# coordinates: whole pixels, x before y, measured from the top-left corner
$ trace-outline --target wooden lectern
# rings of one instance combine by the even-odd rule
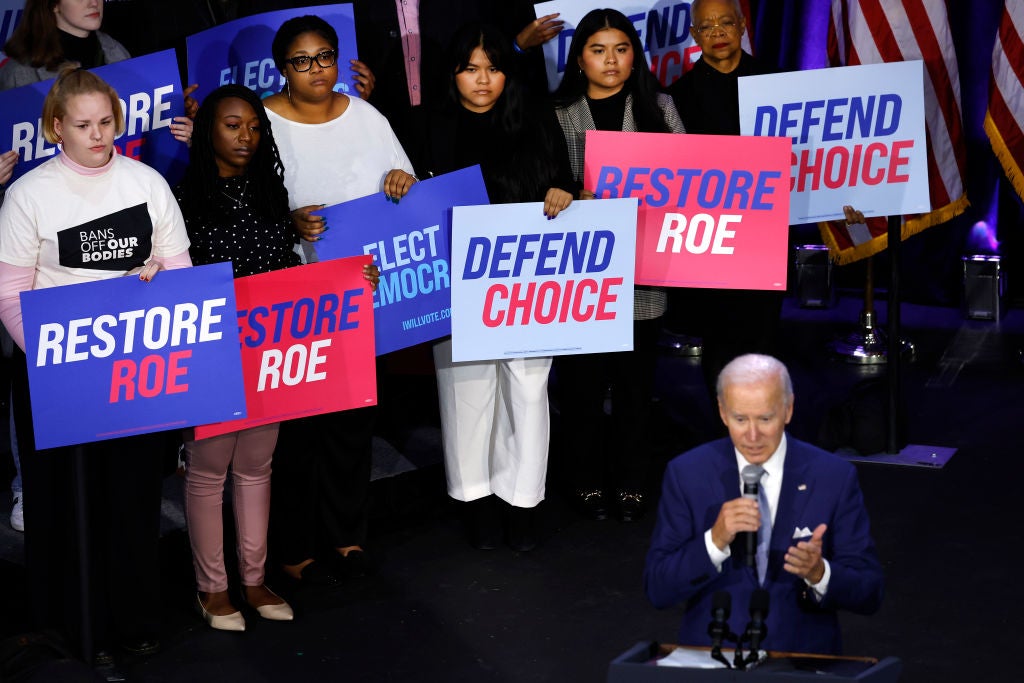
[[[613,660],[609,667],[607,683],[807,683],[811,681],[819,683],[859,682],[864,683],[896,683],[902,671],[902,661],[894,657],[887,657],[880,660],[867,657],[852,657],[773,652],[769,652],[767,660],[755,667],[744,670],[732,669],[711,669],[659,666],[654,662],[670,653],[679,646],[644,641],[637,644]],[[727,653],[727,659],[732,660],[732,651],[723,650],[723,654]],[[708,660],[712,662],[709,648],[700,648],[708,650]]]

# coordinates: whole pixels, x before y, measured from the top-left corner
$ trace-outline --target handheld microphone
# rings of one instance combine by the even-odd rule
[[[731,611],[731,594],[725,591],[718,591],[712,597],[712,620],[708,628],[708,634],[712,639],[711,658],[721,662],[728,668],[732,668],[727,659],[722,655],[721,648],[723,641],[728,638],[735,639],[735,635],[730,632],[728,622]]]
[[[758,502],[760,481],[764,472],[763,466],[748,464],[742,469],[741,478],[743,483],[742,494],[743,498],[749,499]],[[745,535],[746,566],[756,569],[757,531],[753,532],[741,532]]]
[[[760,645],[767,636],[767,626],[765,622],[769,607],[769,593],[764,589],[757,589],[752,593],[749,610],[751,618],[743,638],[749,642],[747,664],[752,664],[758,662]]]

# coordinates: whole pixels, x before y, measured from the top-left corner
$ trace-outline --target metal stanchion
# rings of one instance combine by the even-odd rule
[[[866,365],[883,364],[890,361],[887,339],[892,338],[893,329],[890,311],[889,335],[877,325],[877,318],[874,306],[874,259],[869,256],[866,260],[866,271],[864,295],[864,306],[861,312],[857,330],[831,343],[830,348],[836,355],[851,363]],[[914,347],[911,342],[901,339],[899,345],[902,354],[913,355]],[[899,221],[899,216],[888,219]],[[892,299],[892,289],[890,289],[890,303]],[[896,339],[900,339],[897,334]]]

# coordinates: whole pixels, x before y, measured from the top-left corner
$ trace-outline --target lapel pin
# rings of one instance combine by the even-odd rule
[[[803,491],[807,490],[807,485],[802,483],[803,484],[798,485],[797,490],[799,491]]]

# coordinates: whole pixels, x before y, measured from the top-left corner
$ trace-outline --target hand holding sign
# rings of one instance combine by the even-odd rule
[[[531,22],[519,32],[515,39],[515,43],[521,50],[525,50],[542,45],[556,36],[562,29],[565,22],[559,19],[560,14],[556,12],[542,16]]]
[[[0,155],[0,186],[6,185],[13,175],[14,168],[19,159],[17,152],[11,150]]]
[[[322,238],[322,233],[328,229],[328,225],[324,216],[312,213],[322,209],[327,205],[321,204],[319,205],[311,205],[298,208],[291,212],[292,223],[295,230],[302,239],[311,242],[315,242]]]
[[[234,418],[246,414],[236,330],[234,288],[230,263],[167,271],[150,283],[140,283],[134,278],[117,278],[21,293],[36,446],[43,449]]]
[[[737,136],[684,135],[587,131],[584,185],[594,188],[598,198],[631,196],[640,199],[635,279],[640,284],[716,288],[781,290],[785,288],[788,235],[788,190],[789,140],[784,138],[744,138]]]

